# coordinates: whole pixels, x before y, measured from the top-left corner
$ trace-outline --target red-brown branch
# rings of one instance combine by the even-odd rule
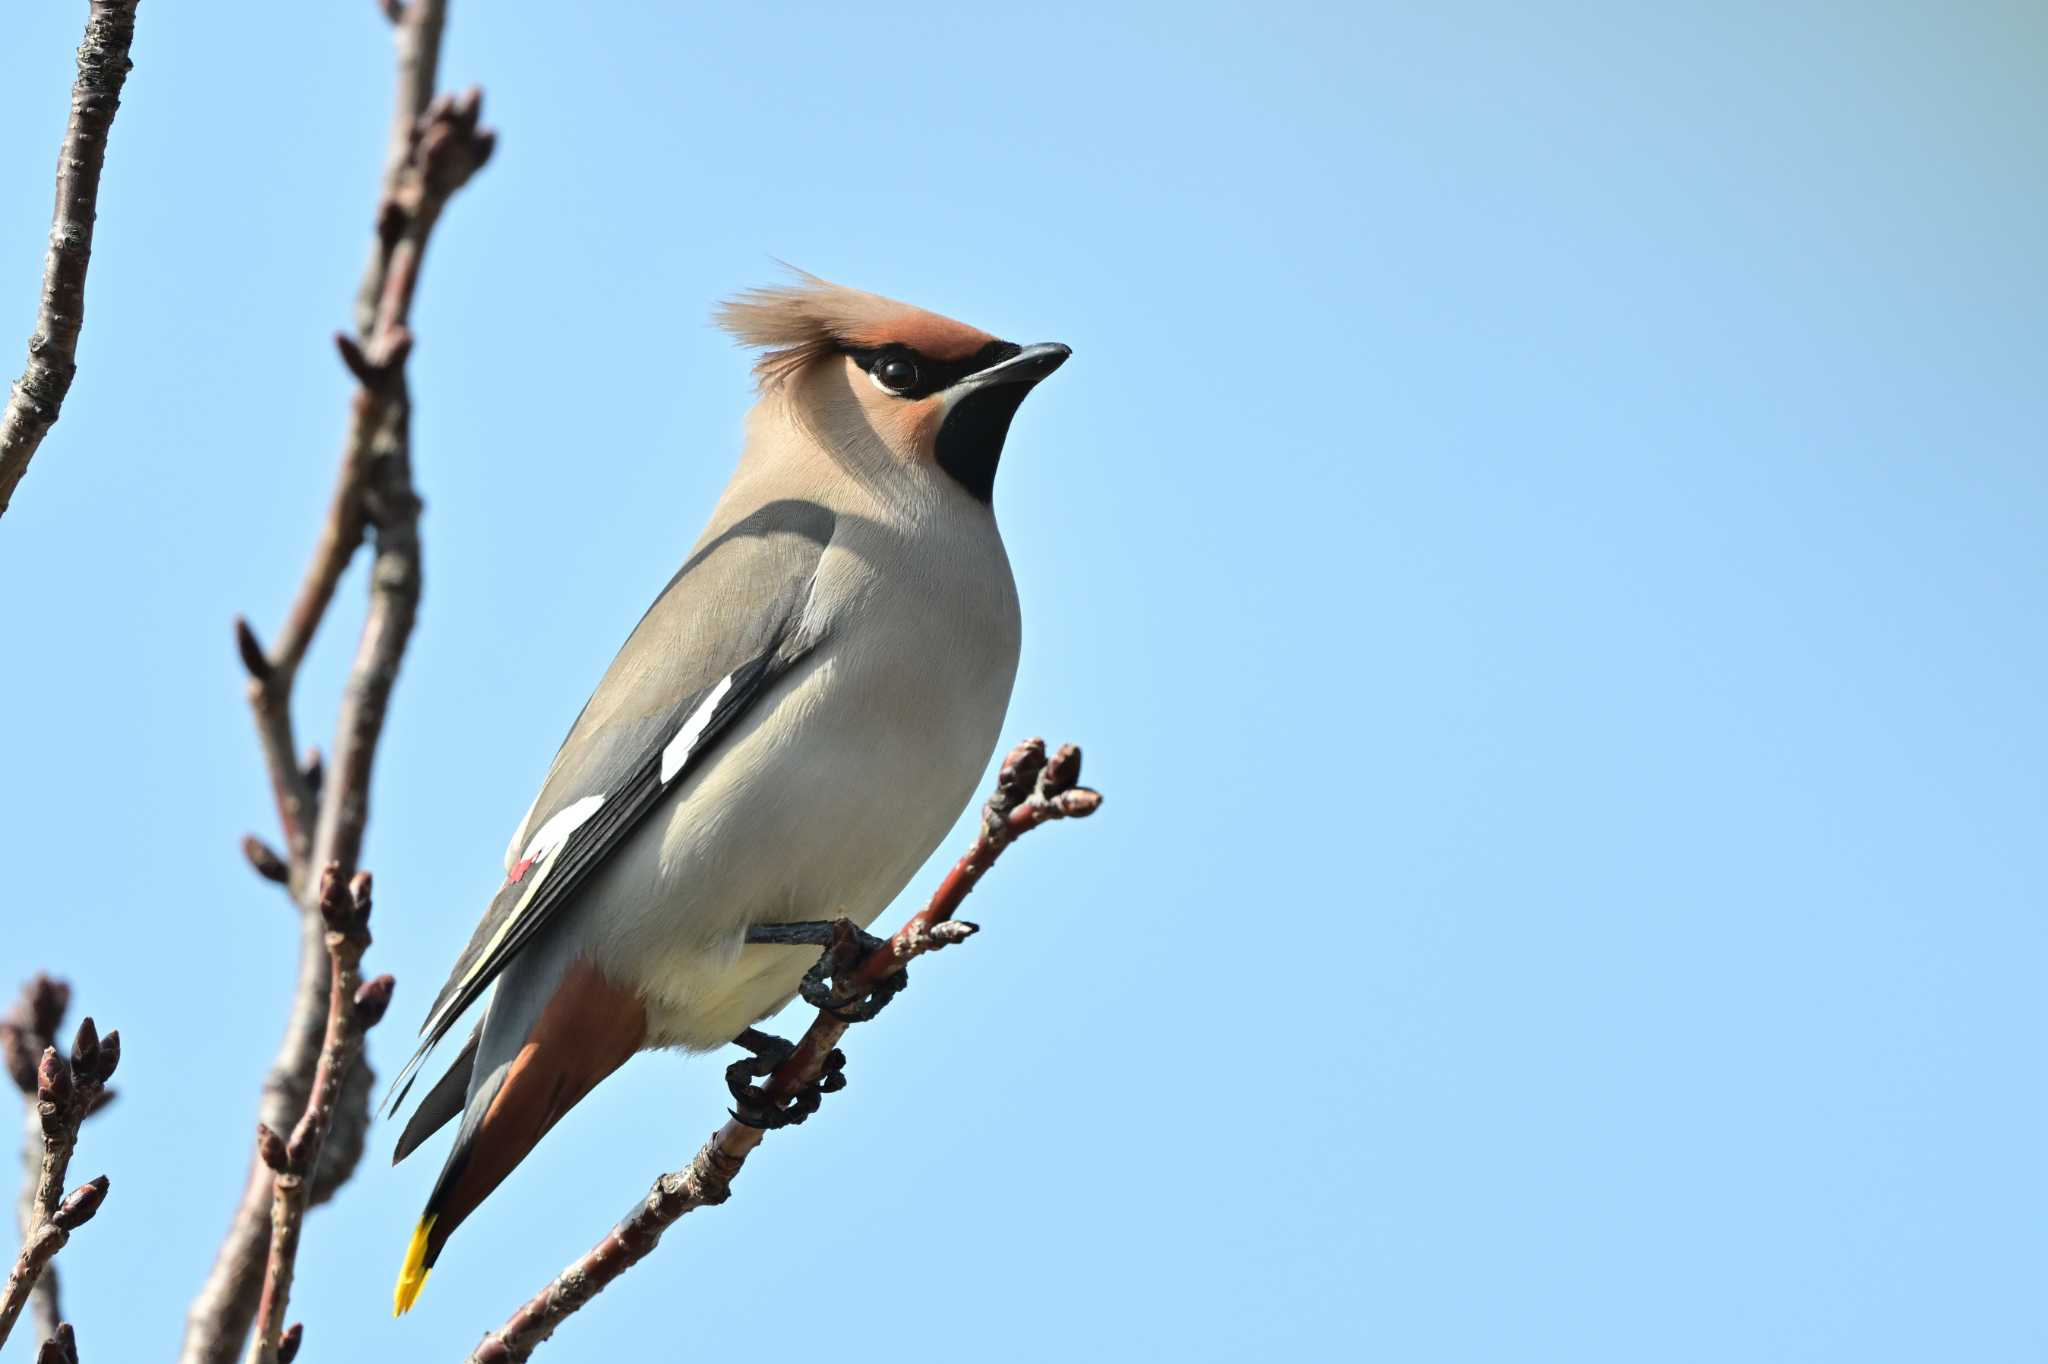
[[[55,207],[35,330],[30,337],[26,366],[0,417],[0,515],[4,512],[44,437],[57,420],[76,371],[76,351],[82,327],[85,287],[95,225],[97,197],[108,140],[128,71],[138,0],[91,0],[84,36],[77,54],[78,75],[72,91],[72,110],[58,160]]]
[[[1032,739],[1014,749],[1003,763],[996,789],[984,806],[982,831],[923,908],[835,984],[835,996],[855,1000],[916,957],[971,936],[976,926],[952,920],[962,902],[1010,843],[1046,821],[1091,815],[1102,802],[1098,792],[1078,786],[1081,754],[1077,746],[1065,745],[1049,761],[1042,740]],[[667,1228],[694,1209],[721,1203],[765,1131],[733,1119],[714,1133],[685,1168],[661,1176],[635,1210],[478,1345],[467,1364],[514,1364],[528,1359],[562,1322],[655,1248]],[[811,1088],[825,1071],[826,1059],[851,1025],[821,1008],[791,1055],[768,1077],[763,1086],[770,1102],[780,1105]]]
[[[340,466],[312,558],[274,647],[266,649],[245,621],[237,621],[237,641],[249,678],[249,697],[285,843],[280,855],[253,838],[246,845],[258,873],[287,885],[302,913],[298,980],[284,1036],[264,1086],[259,1121],[280,1132],[305,1112],[331,1017],[332,965],[318,906],[318,871],[334,863],[344,880],[355,871],[368,819],[371,777],[388,705],[416,617],[422,581],[418,525],[420,502],[413,486],[406,363],[412,346],[408,323],[428,240],[449,200],[490,157],[495,135],[479,126],[481,95],[432,97],[447,0],[416,0],[393,17],[398,69],[396,103],[369,264],[354,311],[355,334],[336,337],[342,360],[355,380]],[[179,1364],[228,1364],[240,1353],[259,1305],[272,1230],[273,1178],[259,1157],[252,1159],[240,1201],[205,1284],[190,1308]],[[325,770],[316,751],[302,762],[292,719],[293,683],[345,570],[366,542],[372,545],[369,610],[347,679]],[[372,1080],[367,1064],[349,1066],[319,1163],[308,1172],[304,1197],[316,1205],[349,1177],[366,1141]]]
[[[40,976],[26,987],[21,1002],[0,1027],[0,1044],[13,1080],[33,1098],[32,1181],[23,1207],[24,1243],[0,1293],[0,1344],[4,1342],[57,1252],[67,1243],[71,1233],[93,1217],[110,1185],[104,1174],[65,1195],[64,1184],[81,1123],[103,1102],[105,1081],[114,1073],[121,1055],[118,1032],[101,1039],[91,1018],[81,1020],[68,1061],[50,1041],[68,1000],[68,987]],[[58,1315],[53,1290],[47,1305],[47,1316]],[[31,1066],[28,1055],[40,1042],[42,1050]],[[61,1331],[61,1323],[50,1323],[51,1334]]]

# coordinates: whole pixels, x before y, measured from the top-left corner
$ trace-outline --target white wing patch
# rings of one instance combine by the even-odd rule
[[[583,796],[546,819],[510,864],[505,885],[523,884],[524,890],[462,980],[451,987],[450,1006],[469,982],[490,964],[502,943],[526,917],[526,912],[552,868],[556,856],[579,827],[591,819],[606,802],[606,795]],[[685,766],[722,701],[732,689],[735,677],[729,673],[713,687],[662,751],[659,778],[664,786]],[[438,1023],[438,1015],[428,1020],[429,1030]]]
[[[569,836],[600,809],[607,798],[602,795],[592,795],[580,799],[563,808],[543,823],[530,840],[517,861],[532,864],[566,842]]]
[[[464,985],[488,964],[506,937],[523,919],[527,908],[551,868],[554,856],[567,842],[572,834],[604,805],[606,796],[594,795],[577,800],[550,817],[535,833],[509,872],[507,886],[525,880],[526,889],[463,979]],[[430,1028],[438,1020],[438,1014],[426,1024]]]
[[[729,673],[712,690],[692,713],[662,753],[659,780],[665,785],[684,766],[702,735],[717,707],[732,687],[734,677]]]

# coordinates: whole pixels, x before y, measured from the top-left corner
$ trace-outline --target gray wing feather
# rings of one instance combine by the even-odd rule
[[[703,539],[649,607],[565,736],[538,797],[512,842],[516,850],[551,816],[586,793],[606,791],[652,746],[666,739],[659,731],[679,702],[702,694],[758,652],[786,613],[801,609],[819,560],[837,525],[834,513],[816,502],[778,499]]]
[[[404,1128],[393,1152],[392,1161],[396,1165],[465,1107],[469,1085],[482,1030],[481,1022],[473,1030],[451,1067],[430,1089]]]
[[[490,904],[429,1013],[421,1046],[393,1084],[387,1110],[401,1104],[422,1060],[540,927],[573,898],[578,885],[715,749],[716,739],[818,641],[801,623],[817,567],[835,526],[834,513],[816,502],[774,501],[706,537],[645,613],[572,726],[513,845],[513,860],[542,831],[553,838],[529,870],[514,860],[507,882]],[[549,829],[557,818],[572,821],[564,834]]]

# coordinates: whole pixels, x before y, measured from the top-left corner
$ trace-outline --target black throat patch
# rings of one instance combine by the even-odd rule
[[[1015,413],[1034,386],[1028,383],[997,383],[966,394],[955,403],[943,422],[936,438],[936,457],[938,465],[980,502],[992,504],[993,485],[1006,437]]]

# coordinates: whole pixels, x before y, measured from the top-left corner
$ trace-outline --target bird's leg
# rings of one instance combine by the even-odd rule
[[[753,925],[747,932],[747,944],[813,946],[825,949],[801,983],[799,993],[806,1002],[846,1024],[872,1020],[907,984],[907,972],[899,968],[868,990],[854,994],[835,983],[838,977],[849,973],[886,940],[867,933],[844,917],[835,920]]]
[[[794,1043],[750,1027],[732,1040],[752,1054],[728,1066],[724,1075],[736,1103],[731,1116],[749,1126],[769,1130],[800,1123],[817,1110],[824,1092],[833,1092],[845,1086],[844,1053],[835,1048],[828,1054],[818,1079],[784,1102],[775,1100],[754,1079],[772,1074],[795,1050]]]
[[[853,933],[862,933],[848,919],[825,921],[805,921],[782,923],[763,923],[751,925],[747,930],[746,941],[749,945],[783,945],[829,947],[839,940],[839,924],[846,924]],[[874,942],[880,942],[869,935],[860,934]]]

